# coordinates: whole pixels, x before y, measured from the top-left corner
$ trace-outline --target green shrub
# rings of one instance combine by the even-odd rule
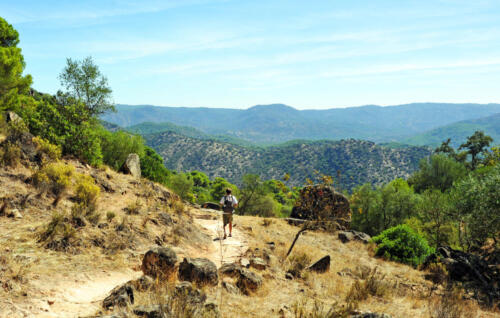
[[[47,165],[35,173],[33,178],[35,185],[42,189],[44,191],[50,191],[58,197],[62,196],[67,189],[71,186],[72,177],[74,173],[75,169],[72,165],[68,165],[62,162],[55,162]]]
[[[52,144],[48,141],[40,137],[35,137],[34,136],[33,141],[37,146],[39,150],[40,151],[46,155],[49,159],[53,160],[57,160],[61,158],[61,155],[62,151],[60,146]]]
[[[114,212],[110,211],[109,210],[106,214],[106,218],[108,222],[110,222],[115,218],[116,214]]]
[[[100,193],[100,189],[95,183],[94,179],[88,175],[78,174],[76,179],[75,188],[75,194],[78,202],[82,203],[87,206],[95,206]]]
[[[21,150],[19,146],[15,144],[11,143],[7,143],[2,147],[0,149],[0,164],[3,165],[12,167],[16,167],[19,163],[21,158]]]
[[[381,256],[387,259],[415,266],[420,265],[428,255],[434,252],[425,239],[419,235],[407,225],[399,225],[388,229],[372,239],[377,245],[376,251],[375,252],[377,256]]]

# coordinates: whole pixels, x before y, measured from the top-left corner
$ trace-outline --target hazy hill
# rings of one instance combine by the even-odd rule
[[[211,177],[221,176],[235,183],[239,183],[242,176],[248,173],[257,173],[264,179],[281,179],[286,172],[291,174],[290,183],[294,185],[302,185],[306,178],[314,177],[314,169],[329,175],[335,176],[340,172],[340,185],[344,188],[349,188],[367,182],[377,184],[389,181],[397,177],[406,177],[417,168],[420,159],[430,154],[430,149],[423,147],[409,147],[402,149],[395,149],[376,145],[372,142],[351,139],[338,141],[295,141],[280,145],[261,148],[250,148],[208,139],[198,139],[185,136],[172,132],[145,135],[146,142],[161,154],[168,168],[183,171],[199,170],[205,172]]]
[[[500,112],[500,104],[453,104],[421,103],[386,107],[374,106],[368,106],[330,109],[326,110],[298,110],[288,106],[280,104],[254,106],[246,110],[215,108],[162,107],[143,105],[137,106],[117,105],[117,113],[104,115],[103,119],[121,126],[125,127],[147,122],[159,123],[168,122],[177,125],[193,127],[205,133],[220,135],[228,135],[256,143],[277,143],[297,139],[308,139],[315,140],[326,139],[335,140],[351,138],[371,140],[377,142],[395,141],[445,125],[464,120],[476,119]]]
[[[480,130],[491,136],[494,140],[494,144],[500,143],[500,113],[498,113],[493,115],[477,119],[461,121],[431,130],[427,132],[408,138],[402,140],[402,142],[414,145],[429,145],[434,146],[438,145],[447,138],[451,138],[453,147],[457,147],[461,144],[466,141],[467,137],[472,135],[475,131]]]

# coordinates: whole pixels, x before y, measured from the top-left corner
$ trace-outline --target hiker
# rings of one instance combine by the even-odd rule
[[[224,235],[223,239],[226,239],[226,225],[229,224],[229,237],[233,236],[232,235],[232,224],[234,208],[238,207],[238,202],[236,198],[231,194],[232,190],[228,187],[226,190],[226,195],[221,198],[220,203],[221,206],[223,211],[223,223]]]

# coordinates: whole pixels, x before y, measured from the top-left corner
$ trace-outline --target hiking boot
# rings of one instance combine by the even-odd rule
[[[229,237],[232,237],[232,234],[230,232]]]
[[[223,238],[225,241],[226,237],[226,234],[224,234]]]

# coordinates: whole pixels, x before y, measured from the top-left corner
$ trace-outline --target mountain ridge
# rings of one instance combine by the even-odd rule
[[[418,103],[393,106],[382,106],[370,105],[346,108],[335,108],[324,110],[299,110],[285,104],[257,105],[247,109],[168,107],[141,105],[137,106],[117,105],[117,113],[104,115],[102,119],[124,127],[146,122],[168,122],[182,126],[190,126],[210,135],[227,135],[259,144],[275,144],[294,139],[305,139],[318,140],[322,139],[337,140],[349,138],[362,139],[378,142],[393,142],[449,124],[463,120],[476,119],[500,112],[500,104],[460,104]]]

